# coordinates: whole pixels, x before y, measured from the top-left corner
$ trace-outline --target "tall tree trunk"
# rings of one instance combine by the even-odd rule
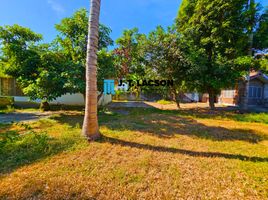
[[[211,110],[214,110],[215,108],[215,93],[213,89],[210,89],[208,93],[209,93],[209,105]]]
[[[173,101],[175,101],[178,109],[182,108],[180,106],[180,96],[178,92],[177,94],[177,90],[174,88],[172,88]]]
[[[87,52],[86,71],[86,95],[85,110],[85,114],[82,133],[89,140],[97,140],[100,136],[98,123],[97,110],[97,96],[98,98],[97,89],[97,54],[98,48],[99,26],[99,22],[100,8],[101,0],[91,0],[91,4],[90,13],[89,19]]]
[[[44,100],[46,101],[41,101],[40,108],[41,111],[49,111],[50,110],[50,106],[48,102],[49,101]]]

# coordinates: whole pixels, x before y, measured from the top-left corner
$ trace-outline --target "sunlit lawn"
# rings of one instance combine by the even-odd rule
[[[120,110],[103,110],[99,116],[102,139],[93,143],[89,143],[80,136],[83,114],[78,111],[68,111],[63,114],[56,114],[52,118],[29,124],[0,125],[1,138],[0,143],[0,199],[160,199],[268,199],[268,114],[250,114],[242,115],[231,112],[212,112],[205,110],[164,111],[155,109],[124,109],[124,113]]]

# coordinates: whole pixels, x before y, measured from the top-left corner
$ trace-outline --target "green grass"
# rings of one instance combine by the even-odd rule
[[[172,101],[164,100],[160,100],[158,101],[157,102],[157,103],[163,105],[167,105],[174,104],[174,102]]]
[[[249,114],[244,114],[242,115],[238,114],[234,116],[234,119],[238,120],[236,121],[251,122],[255,122],[268,124],[268,113],[247,113]]]
[[[212,111],[205,109],[193,109],[174,111],[176,110],[157,110],[153,108],[154,109],[149,109],[145,112],[153,112],[162,113],[180,116],[185,116],[198,118],[205,119],[211,119],[228,120],[232,120],[240,122],[252,122],[268,124],[268,113],[247,113],[241,114],[236,111],[224,111],[220,110]]]
[[[119,109],[112,110],[104,109],[99,113],[100,129],[103,138],[95,142],[88,143],[81,135],[83,112],[79,111],[68,111],[55,114],[52,118],[25,124],[0,125],[0,199],[180,199],[220,199],[268,199],[268,128],[267,121],[263,120],[268,114],[248,114],[242,115],[229,111],[190,110],[176,111],[167,111],[152,109],[125,109],[129,114],[122,114]]]
[[[7,106],[7,108],[4,108],[0,109],[0,114],[5,114],[10,113],[15,111],[15,108],[10,106]]]

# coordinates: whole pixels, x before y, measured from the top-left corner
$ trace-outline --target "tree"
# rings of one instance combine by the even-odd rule
[[[118,69],[118,77],[122,78],[126,78],[131,72],[132,76],[134,74],[141,76],[144,76],[144,68],[143,64],[144,58],[144,43],[146,40],[146,36],[143,34],[139,33],[137,28],[135,28],[128,30],[124,30],[123,35],[115,41],[118,46],[114,51],[116,68]]]
[[[37,43],[43,38],[40,34],[37,34],[27,28],[22,27],[18,25],[1,27],[0,28],[0,38],[2,46],[2,51],[1,62],[6,74],[16,78],[17,81],[25,94],[30,97],[31,100],[42,99],[41,108],[45,110],[49,109],[49,105],[48,102],[57,98],[66,93],[64,86],[65,80],[61,75],[65,70],[68,63],[65,59],[65,56],[52,50],[49,44],[41,44]]]
[[[145,68],[144,63],[145,59],[144,49],[146,40],[146,36],[144,34],[140,34],[137,28],[135,28],[128,30],[124,30],[123,35],[115,41],[118,46],[113,52],[114,54],[114,59],[117,75],[120,79],[125,79],[134,81],[141,80],[145,75]],[[140,97],[141,91],[141,87],[136,85],[132,87],[131,87],[129,91],[136,94],[136,98],[139,99]]]
[[[62,75],[68,67],[68,61],[63,54],[46,49],[40,52],[40,65],[38,68],[36,76],[33,80],[26,77],[21,76],[17,79],[23,89],[24,94],[30,97],[31,100],[41,99],[42,101],[40,107],[43,110],[49,110],[50,108],[48,102],[52,101],[68,92],[67,88],[65,88],[65,84],[66,80]]]
[[[261,50],[268,49],[268,14],[268,9],[267,7],[261,15],[260,16],[257,25],[256,30],[254,32],[253,48]]]
[[[98,125],[97,106],[97,56],[99,36],[99,22],[100,8],[101,0],[91,0],[91,4],[89,20],[88,33],[87,53],[86,68],[86,95],[85,114],[83,126],[83,130],[82,131],[84,136],[88,138],[88,140],[94,140],[100,137],[99,129]]]
[[[247,49],[248,47],[248,53],[247,53],[249,57],[253,57],[254,51],[253,52],[254,38],[254,29],[256,24],[257,18],[257,5],[255,2],[255,0],[249,0],[247,3],[245,12],[246,26],[246,31],[248,35],[248,44]],[[243,112],[243,111],[248,109],[248,101],[250,81],[250,73],[252,69],[251,65],[248,69],[248,72],[246,76],[248,77],[246,80],[245,89],[240,106],[241,111]]]
[[[146,47],[146,53],[147,67],[151,68],[151,72],[155,73],[158,80],[166,79],[174,81],[174,85],[170,88],[165,89],[172,94],[174,99],[177,104],[178,108],[180,108],[180,97],[183,92],[185,92],[185,85],[187,81],[188,71],[191,67],[191,63],[187,57],[183,48],[184,46],[180,36],[170,27],[166,32],[160,25],[157,29],[149,34]]]
[[[247,27],[246,19],[244,14],[247,4],[247,0],[226,1],[224,0],[183,0],[183,2],[178,15],[177,22],[178,31],[182,34],[189,47],[190,56],[195,64],[191,74],[192,82],[200,92],[207,92],[209,95],[209,101],[211,109],[215,109],[215,97],[222,88],[233,86],[233,84],[241,75],[246,70],[235,64],[235,60],[240,56],[246,55],[248,38],[245,30]]]
[[[103,49],[98,52],[98,56],[97,75],[97,81],[98,91],[102,93],[103,91],[103,87],[104,79],[114,79],[117,75],[117,69],[115,68],[114,61],[114,56],[112,52],[108,52],[104,49]]]
[[[72,63],[69,67],[64,74],[67,79],[66,86],[71,93],[80,93],[85,96],[86,83],[85,78],[86,80],[85,68],[86,64],[88,31],[88,19],[89,21],[88,13],[86,9],[80,9],[73,14],[73,16],[63,19],[61,23],[54,25],[59,33],[59,34],[54,42],[55,45],[58,49],[58,51],[63,52],[70,61]],[[102,54],[101,58],[103,58],[103,52],[108,46],[113,45],[113,41],[110,37],[111,29],[101,24],[99,26],[99,35],[98,50],[102,50]],[[102,68],[101,64],[105,64],[102,61],[98,60],[98,65]],[[106,53],[108,54],[107,49]]]

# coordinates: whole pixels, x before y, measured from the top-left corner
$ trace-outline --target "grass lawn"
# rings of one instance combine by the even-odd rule
[[[0,199],[181,199],[268,199],[268,114],[252,114],[240,115],[233,112],[213,112],[203,109],[172,111],[153,109],[126,109],[122,113],[120,109],[103,111],[99,113],[100,129],[103,136],[99,141],[88,143],[80,136],[83,114],[79,111],[68,111],[56,114],[50,119],[42,120],[29,124],[0,125]]]

